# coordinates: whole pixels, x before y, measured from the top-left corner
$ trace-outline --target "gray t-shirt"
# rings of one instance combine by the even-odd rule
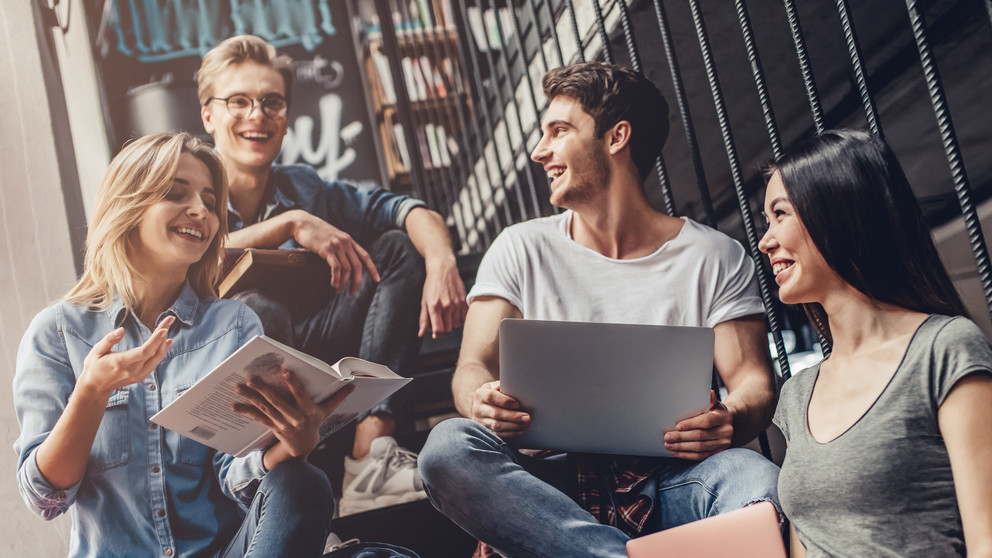
[[[779,494],[782,507],[811,558],[823,556],[876,556],[923,557],[966,556],[963,535],[948,454],[937,423],[937,411],[956,382],[972,373],[992,374],[992,347],[978,327],[968,319],[932,315],[917,329],[894,376],[867,412],[845,432],[827,444],[818,442],[810,435],[806,419],[807,408],[819,371],[819,364],[796,375],[784,385],[774,420],[789,442],[779,481]]]

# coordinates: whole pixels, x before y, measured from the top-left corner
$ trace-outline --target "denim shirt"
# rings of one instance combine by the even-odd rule
[[[21,495],[31,509],[47,521],[71,510],[72,528],[69,556],[157,556],[164,557],[213,555],[230,540],[243,522],[244,512],[238,503],[249,504],[265,472],[260,451],[237,459],[150,423],[148,419],[263,329],[256,315],[240,302],[198,297],[187,282],[176,302],[158,318],[176,316],[169,335],[174,341],[161,363],[144,381],[115,390],[107,403],[82,480],[66,490],[55,489],[40,472],[36,460],[37,447],[44,441],[63,412],[91,347],[118,326],[123,326],[126,334],[113,350],[122,351],[141,346],[152,333],[119,299],[106,310],[96,311],[60,301],[35,316],[19,346],[14,383],[14,401],[21,433],[13,447],[18,456],[17,480]]]
[[[368,246],[384,232],[396,229],[404,229],[406,217],[413,208],[425,206],[424,202],[411,197],[390,192],[378,186],[366,187],[339,180],[329,182],[322,179],[313,168],[303,165],[273,165],[263,201],[265,205],[258,220],[262,221],[294,209],[302,209],[350,235],[360,244]],[[234,232],[247,226],[245,220],[255,216],[242,216],[229,204],[228,231]],[[291,238],[280,247],[286,249],[302,248]]]

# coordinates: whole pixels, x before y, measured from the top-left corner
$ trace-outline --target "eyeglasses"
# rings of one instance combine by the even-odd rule
[[[229,113],[232,117],[239,118],[247,118],[251,113],[255,107],[256,99],[243,94],[236,94],[225,98],[212,97],[208,98],[207,103],[215,101],[221,101],[225,102]],[[264,115],[272,119],[281,119],[286,117],[288,105],[286,99],[280,95],[276,94],[267,96],[257,100],[260,107]]]

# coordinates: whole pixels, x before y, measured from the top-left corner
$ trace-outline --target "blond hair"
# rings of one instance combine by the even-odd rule
[[[215,82],[218,75],[231,66],[248,62],[256,63],[273,69],[279,72],[283,78],[286,100],[290,100],[293,74],[292,60],[289,56],[277,53],[274,47],[259,37],[251,35],[239,35],[224,40],[204,55],[197,76],[198,87],[197,94],[201,106],[205,106],[213,96]]]
[[[111,162],[99,189],[97,203],[87,234],[83,274],[73,288],[63,297],[63,301],[96,309],[108,308],[117,293],[130,310],[139,307],[135,284],[143,280],[130,260],[137,230],[148,208],[164,199],[172,187],[181,156],[188,153],[204,163],[209,170],[216,195],[216,211],[219,222],[218,231],[203,257],[187,270],[187,279],[198,296],[215,296],[227,226],[227,183],[220,157],[207,143],[185,132],[171,132],[146,136],[128,143]]]

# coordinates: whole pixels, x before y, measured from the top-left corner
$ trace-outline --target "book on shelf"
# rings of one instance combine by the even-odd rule
[[[264,336],[255,336],[150,419],[154,423],[215,449],[241,458],[253,451],[265,449],[276,442],[275,436],[262,424],[233,410],[234,403],[244,403],[248,400],[236,391],[236,386],[252,378],[263,381],[289,402],[294,400],[280,375],[283,370],[290,370],[305,387],[308,394],[315,402],[325,402],[347,386],[354,386],[320,427],[321,440],[340,429],[411,381],[396,374],[385,366],[354,357],[345,357],[332,365]]]
[[[434,83],[433,74],[433,65],[430,60],[425,54],[419,57],[419,68],[422,75],[427,92],[430,98],[437,98],[439,95]]]
[[[440,160],[442,166],[447,167],[451,166],[451,160],[448,146],[450,137],[446,133],[444,126],[440,125],[435,126],[435,131],[437,138],[437,143]]]
[[[443,166],[437,141],[436,128],[435,124],[428,123],[424,125],[424,130],[427,140],[430,158],[432,166],[436,168],[439,168]]]
[[[410,57],[405,57],[401,59],[401,66],[404,77],[404,81],[408,96],[411,101],[415,101],[420,100],[419,92],[414,75],[414,70],[412,61]]]
[[[411,60],[412,69],[414,81],[417,91],[417,96],[419,100],[425,100],[433,96],[428,87],[427,82],[424,77],[424,72],[420,58],[414,57]]]
[[[378,50],[372,50],[371,55],[378,80],[382,87],[386,100],[388,104],[396,104],[397,100],[395,88],[390,69],[389,61],[385,54]]]
[[[246,249],[228,248],[225,252],[226,271],[218,284],[218,297],[228,298],[240,292],[251,289],[271,290],[286,294],[290,301],[306,300],[316,294],[319,290],[330,286],[330,267],[320,256],[307,250],[263,249],[250,248]]]
[[[468,6],[466,12],[475,42],[478,50],[484,52],[489,50],[488,35],[486,31],[486,26],[483,20],[482,10],[477,6]]]
[[[436,91],[436,95],[441,98],[447,97],[448,93],[448,90],[440,71],[436,65],[433,65],[431,69],[431,78],[434,84],[434,90]]]
[[[416,133],[418,144],[418,148],[424,167],[428,169],[434,168],[432,161],[428,140],[424,126],[421,126],[416,129]]]
[[[406,171],[410,170],[412,165],[403,127],[400,123],[392,123],[394,141],[396,145],[399,158],[401,164]]]

